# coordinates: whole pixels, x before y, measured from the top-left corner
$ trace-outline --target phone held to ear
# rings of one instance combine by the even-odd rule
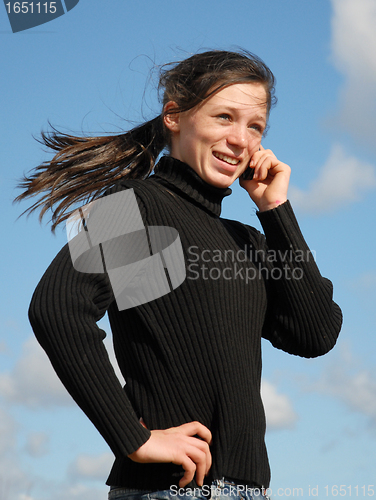
[[[247,167],[245,171],[243,172],[242,177],[243,180],[252,180],[253,178],[255,169],[250,167]],[[261,147],[260,146],[259,151],[261,151]]]
[[[247,168],[242,175],[242,179],[245,180],[251,180],[253,179],[254,171],[256,169],[249,167],[247,167]]]

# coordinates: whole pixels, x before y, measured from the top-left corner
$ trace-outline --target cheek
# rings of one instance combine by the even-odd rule
[[[249,146],[249,153],[250,157],[252,157],[254,153],[260,150],[261,142],[262,138],[260,137],[259,137],[251,140]]]
[[[197,138],[193,132],[191,131],[186,132],[188,133],[182,134],[181,138],[181,142],[182,148],[185,152],[187,154],[190,156],[194,153],[197,148]]]
[[[189,141],[189,147],[192,153],[199,156],[205,154],[207,154],[209,150],[215,141],[213,139],[210,135],[206,134],[201,131],[200,133],[195,133],[190,136]]]

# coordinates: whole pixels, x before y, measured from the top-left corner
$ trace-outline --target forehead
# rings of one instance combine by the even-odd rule
[[[265,88],[261,83],[256,82],[254,83],[242,83],[230,85],[224,88],[216,93],[204,102],[204,105],[211,107],[221,106],[241,112],[256,112],[266,116],[267,106],[267,96]]]

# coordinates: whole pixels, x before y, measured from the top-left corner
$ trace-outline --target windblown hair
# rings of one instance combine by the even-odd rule
[[[187,111],[202,103],[221,89],[232,84],[259,82],[265,87],[267,98],[267,114],[276,101],[274,91],[275,79],[269,68],[254,54],[244,51],[234,52],[215,50],[196,54],[178,63],[171,63],[161,67],[158,90],[162,96],[162,113],[155,118],[127,132],[116,135],[93,137],[81,137],[60,133],[53,127],[51,132],[41,134],[40,142],[56,153],[52,160],[44,162],[22,178],[18,187],[24,190],[14,201],[20,201],[28,197],[41,196],[38,200],[23,213],[30,213],[40,208],[40,221],[48,210],[52,211],[52,231],[74,211],[74,205],[87,203],[100,197],[108,189],[121,179],[144,179],[150,175],[161,152],[170,146],[170,135],[163,121],[165,113],[174,113]],[[171,101],[177,105],[166,112],[164,105]]]

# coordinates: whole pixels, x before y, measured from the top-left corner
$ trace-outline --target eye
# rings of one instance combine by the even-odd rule
[[[218,115],[218,117],[224,120],[231,120],[231,116],[230,115],[226,113],[221,113],[223,114]]]
[[[250,128],[255,130],[261,134],[263,134],[263,128],[262,126],[257,124],[254,124],[250,126]]]

